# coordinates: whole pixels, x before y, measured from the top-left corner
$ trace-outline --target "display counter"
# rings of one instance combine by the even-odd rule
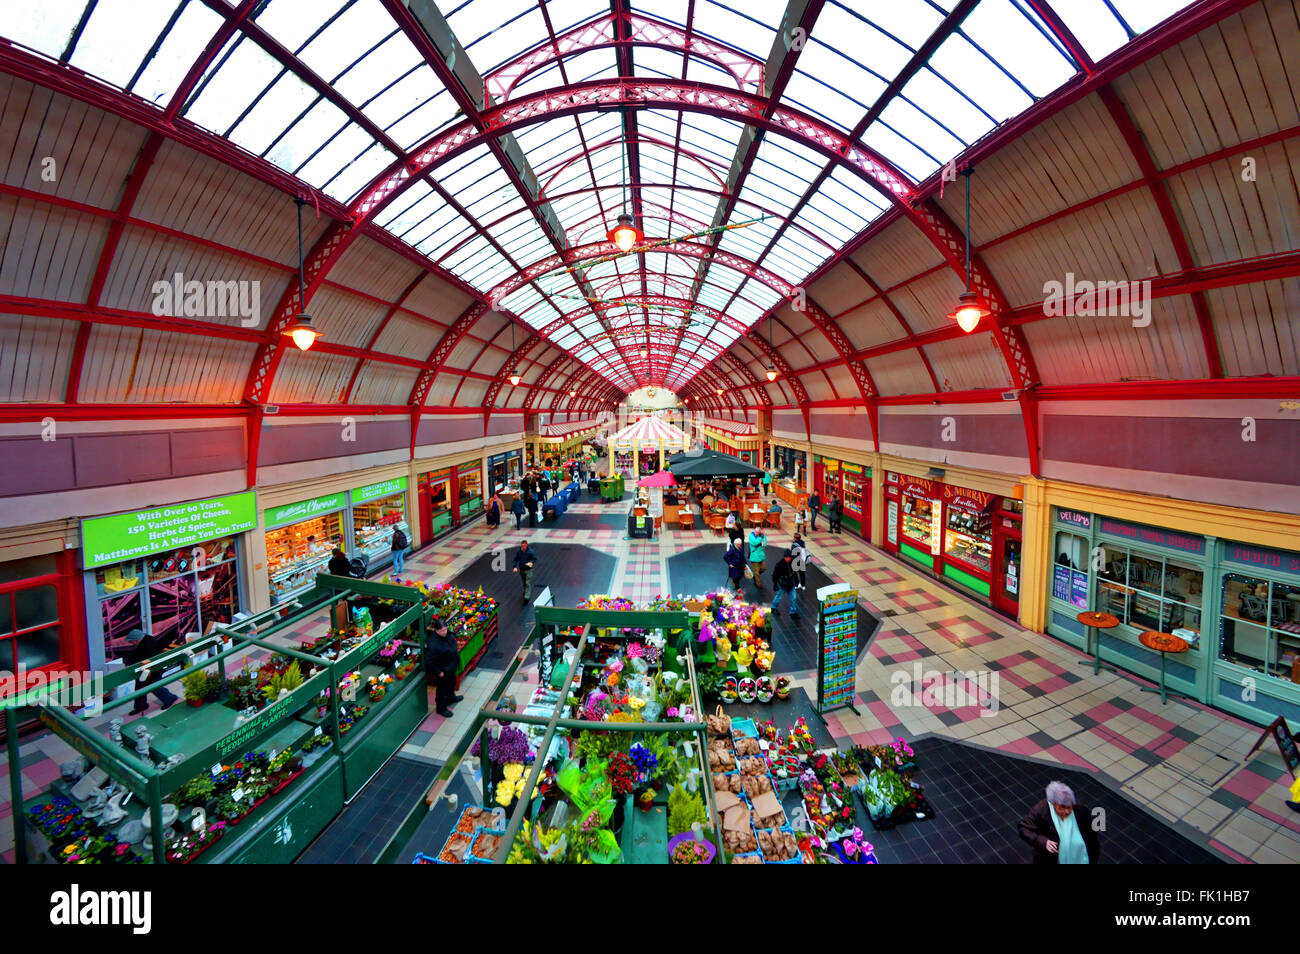
[[[807,504],[808,493],[801,489],[792,479],[773,481],[771,488],[779,500],[793,508],[798,508]]]
[[[17,852],[28,860],[123,863],[286,863],[292,861],[398,749],[426,716],[428,708],[421,657],[428,609],[418,589],[323,575],[317,578],[312,608],[300,610],[257,633],[253,620],[192,641],[145,663],[108,674],[104,691],[127,689],[126,695],[105,704],[105,716],[92,724],[54,706],[40,707],[40,720],[84,758],[83,768],[38,794],[24,793],[21,774],[11,773]],[[331,619],[349,619],[353,603],[387,604],[392,620],[376,632],[364,620],[355,627],[322,629],[318,637],[301,643],[303,628],[328,603]],[[184,689],[186,700],[147,717],[125,722],[126,706],[165,683]],[[134,688],[137,673],[146,665],[159,672],[178,663],[175,673],[142,690]]]

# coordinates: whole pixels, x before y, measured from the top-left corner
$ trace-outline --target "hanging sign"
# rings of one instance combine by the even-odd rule
[[[346,493],[341,492],[275,508],[267,509],[264,513],[264,525],[267,530],[304,521],[323,514],[344,509],[346,505]]]
[[[84,568],[89,569],[244,532],[257,526],[255,492],[249,491],[222,497],[173,505],[131,513],[82,520],[82,551]]]
[[[1090,530],[1092,517],[1091,514],[1068,510],[1057,510],[1058,521],[1064,523]]]
[[[910,496],[931,499],[937,499],[936,486],[930,479],[913,477],[906,475],[899,475],[899,483],[902,493]]]
[[[378,498],[390,496],[406,490],[407,484],[407,478],[403,476],[358,488],[352,491],[352,504],[354,505]]]

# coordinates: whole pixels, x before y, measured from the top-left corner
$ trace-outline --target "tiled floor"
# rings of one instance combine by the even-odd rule
[[[974,762],[997,766],[982,750],[1026,757],[1003,762],[999,778],[1032,779],[1030,786],[1006,801],[1021,813],[1031,804],[1041,771],[1118,792],[1224,861],[1300,862],[1300,817],[1284,805],[1290,778],[1276,753],[1265,749],[1242,761],[1261,729],[1183,699],[1163,705],[1135,677],[1093,672],[1077,664],[1083,655],[1054,639],[1033,633],[950,590],[846,532],[833,536],[820,531],[809,538],[815,570],[859,590],[862,609],[883,624],[858,664],[858,713],[845,709],[826,715],[829,733],[840,746],[904,736],[926,746],[928,738],[969,741],[982,749]],[[520,639],[527,610],[509,588],[516,582],[508,567],[518,540],[525,538],[557,553],[535,580],[534,595],[548,582],[561,602],[604,589],[640,600],[665,592],[700,591],[721,582],[720,538],[707,531],[670,529],[650,541],[624,539],[626,503],[603,504],[584,497],[557,522],[520,530],[472,523],[408,559],[406,578],[504,585],[501,631]],[[431,714],[402,749],[402,758],[427,767],[428,780],[452,753],[474,710],[483,704],[507,657],[504,650],[462,683],[465,698],[449,721]],[[793,677],[795,686],[815,695],[810,610],[798,630],[783,632],[776,669]],[[46,783],[70,754],[60,741],[44,734],[23,741],[23,772],[29,795]],[[927,774],[928,793],[938,808],[945,798],[960,798],[961,775],[939,783]],[[0,794],[0,852],[12,856],[7,786]],[[1117,832],[1114,857],[1156,858],[1140,842],[1132,846]],[[491,558],[504,547],[506,583],[491,579]],[[786,529],[769,532],[770,550],[778,552],[790,543]],[[323,617],[300,625],[304,639],[324,626]],[[976,860],[1014,859],[989,841],[990,856]],[[1124,828],[1140,830],[1145,822],[1136,813]],[[814,579],[802,596],[810,608]],[[693,586],[696,561],[704,578]]]

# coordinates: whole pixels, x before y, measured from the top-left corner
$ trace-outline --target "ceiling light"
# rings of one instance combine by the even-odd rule
[[[577,390],[571,390],[568,395],[572,398],[576,397],[577,392],[575,391]]]
[[[512,386],[518,386],[521,380],[521,375],[514,373],[509,376],[509,380]]]
[[[960,295],[957,306],[948,316],[951,320],[955,321],[963,332],[969,333],[975,330],[982,318],[990,316],[992,311],[983,300],[971,287],[971,275],[970,254],[971,250],[970,229],[970,179],[974,170],[969,167],[961,171],[966,181],[965,210],[965,291]]]
[[[321,332],[313,326],[309,315],[299,314],[285,331],[291,338],[296,346],[303,351],[310,350],[317,338],[321,337]]]
[[[770,364],[766,370],[766,377],[769,382],[775,382],[778,376],[778,373],[774,365]]]
[[[285,334],[289,335],[297,347],[304,352],[310,349],[317,338],[321,336],[321,332],[312,325],[311,318],[305,311],[306,307],[304,285],[303,268],[302,209],[306,200],[301,196],[296,196],[299,261],[298,266],[299,306],[302,310],[285,330]]]
[[[959,296],[958,306],[947,316],[956,322],[963,332],[969,333],[975,330],[981,319],[991,315],[991,311],[984,303],[978,293],[968,289]]]
[[[644,239],[644,235],[640,229],[636,228],[630,215],[626,212],[619,214],[616,226],[607,233],[607,239],[623,252],[628,252],[638,243]]]
[[[715,391],[717,396],[722,396],[723,392],[723,388],[719,388]]]

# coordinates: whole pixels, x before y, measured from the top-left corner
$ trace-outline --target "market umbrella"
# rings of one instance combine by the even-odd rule
[[[685,457],[670,463],[670,472],[677,478],[701,478],[761,476],[765,471],[755,466],[751,465],[732,455],[715,452],[707,452],[695,457]]]
[[[641,479],[637,482],[636,486],[641,487],[665,487],[676,486],[677,482],[674,477],[671,471],[665,470],[653,474]]]

